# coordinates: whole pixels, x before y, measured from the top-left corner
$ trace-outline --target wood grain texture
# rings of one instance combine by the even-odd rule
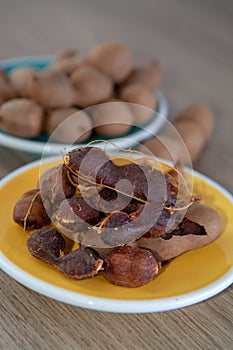
[[[62,48],[75,47],[85,52],[100,41],[113,40],[123,41],[131,47],[136,63],[145,62],[152,58],[157,58],[163,63],[165,78],[162,88],[169,101],[171,121],[184,106],[196,101],[205,103],[214,110],[216,117],[216,126],[214,136],[205,148],[200,158],[195,162],[194,167],[215,180],[232,192],[233,188],[232,174],[233,168],[233,111],[232,107],[233,91],[233,3],[229,0],[204,1],[178,0],[111,1],[43,0],[38,1],[20,0],[0,1],[0,40],[1,44],[0,59],[26,55],[51,54]],[[1,272],[0,295],[0,349],[21,350],[41,349],[46,350],[80,349],[85,350],[120,349],[190,349],[218,349],[229,350],[233,349],[233,288],[231,287],[211,299],[193,306],[178,310],[161,313],[127,315],[98,312],[78,308],[49,299],[29,290]],[[36,157],[0,147],[0,178]]]

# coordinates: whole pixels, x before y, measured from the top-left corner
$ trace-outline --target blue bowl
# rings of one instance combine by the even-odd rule
[[[105,138],[113,143],[118,147],[124,149],[133,147],[137,144],[144,141],[149,138],[158,133],[166,121],[168,116],[168,106],[167,101],[163,93],[159,89],[155,93],[157,99],[158,105],[156,112],[151,119],[147,123],[140,126],[134,126],[128,133],[121,137],[110,139]],[[59,143],[47,143],[49,139],[48,135],[44,133],[35,138],[24,138],[11,135],[0,130],[0,144],[6,147],[20,151],[39,155],[43,154],[46,145],[46,152],[49,155],[59,154],[66,149],[70,148],[70,145]],[[0,68],[4,70],[7,74],[14,69],[21,67],[34,67],[40,69],[48,68],[53,62],[53,56],[30,56],[26,57],[21,57],[8,59],[0,61]],[[100,138],[100,136],[96,137],[94,136],[84,142],[87,143]],[[77,144],[76,147],[84,144]]]

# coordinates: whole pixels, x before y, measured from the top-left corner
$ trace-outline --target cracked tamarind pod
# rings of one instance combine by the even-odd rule
[[[158,237],[163,235],[168,229],[168,225],[173,225],[174,223],[172,215],[168,210],[163,209],[163,210],[157,221],[154,224],[143,236],[143,237],[152,238]]]
[[[187,212],[182,222],[178,225],[176,229],[157,238],[146,238],[147,234],[136,243],[141,247],[151,250],[159,262],[160,261],[166,261],[186,252],[206,245],[217,239],[217,237],[222,233],[222,222],[218,213],[212,208],[203,204],[194,204],[188,208]]]

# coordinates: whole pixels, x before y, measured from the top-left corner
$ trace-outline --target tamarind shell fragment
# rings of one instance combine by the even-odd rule
[[[103,222],[101,226],[102,227],[115,228],[119,226],[121,226],[128,223],[130,220],[130,218],[128,214],[120,211],[115,211],[117,212],[113,212],[106,217]]]
[[[111,208],[111,212],[119,210],[121,207],[121,211],[126,213],[128,214],[132,214],[136,212],[141,208],[143,204],[141,202],[134,199],[129,200],[129,198],[125,196],[120,194],[116,191],[108,188],[103,188],[98,194],[98,198],[94,199],[92,195],[91,200],[98,209],[100,211],[102,211],[106,213],[110,212],[108,208]],[[104,205],[100,204],[100,200],[98,199],[103,199],[104,201]]]
[[[74,197],[67,199],[63,200],[60,205],[53,218],[54,222],[59,225],[61,229],[63,228],[72,232],[76,233],[86,229],[91,225],[95,225],[99,222],[100,216],[100,212],[89,206],[83,198],[79,197]]]
[[[64,253],[65,245],[65,240],[59,232],[54,229],[50,228],[43,228],[36,231],[32,233],[32,234],[27,241],[27,246],[29,251],[31,255],[43,261],[48,264],[54,264],[60,256]]]
[[[81,188],[81,193],[89,205],[93,207],[97,210],[106,214],[116,211],[132,212],[138,210],[138,205],[131,205],[132,200],[128,197],[121,194],[114,190],[105,187],[99,191],[97,190],[95,185],[90,187],[86,186]],[[85,190],[84,195],[82,194]],[[79,188],[80,190],[80,185]]]
[[[65,198],[69,198],[73,196],[75,192],[75,188],[69,179],[68,170],[63,163],[62,165],[58,165],[49,169],[40,177],[39,181],[39,185],[41,193],[42,198],[47,211],[50,213],[54,210],[53,205],[58,206]]]
[[[40,228],[46,225],[50,224],[50,219],[47,213],[43,204],[40,192],[38,189],[33,189],[24,193],[19,199],[16,203],[13,210],[13,220],[22,227],[27,230]]]
[[[90,278],[95,276],[102,267],[103,261],[99,256],[97,252],[92,249],[88,247],[81,247],[62,257],[56,261],[55,266],[57,269],[67,276],[74,279],[79,280]]]
[[[149,238],[153,238],[158,237],[164,234],[165,234],[169,220],[171,217],[171,213],[168,211],[164,209],[163,209],[160,216],[153,226],[150,229],[143,237]]]

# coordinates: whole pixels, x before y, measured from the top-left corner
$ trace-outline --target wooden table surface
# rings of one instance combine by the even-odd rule
[[[36,1],[24,0],[8,0],[0,2],[0,59],[29,55],[52,54],[60,49],[73,47],[85,52],[101,41],[115,40],[122,41],[130,46],[138,63],[145,62],[152,58],[158,58],[164,66],[165,78],[162,89],[168,98],[171,120],[179,110],[192,102],[202,102],[208,105],[214,110],[216,117],[216,126],[214,135],[193,167],[215,180],[231,192],[233,188],[233,106],[233,4],[231,0],[202,1],[180,0],[109,1],[45,0]],[[60,350],[67,349],[164,349],[233,349],[233,290],[232,286],[208,300],[182,309],[162,313],[140,314],[114,314],[83,309],[52,300],[26,288],[1,272],[0,310],[1,314],[0,348],[5,350],[26,349]],[[0,178],[18,167],[34,159],[31,155],[0,147]]]

